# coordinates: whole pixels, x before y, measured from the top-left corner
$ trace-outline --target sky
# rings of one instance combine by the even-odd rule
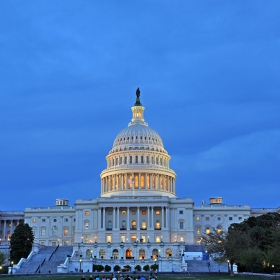
[[[104,1],[11,0],[1,2],[0,19],[0,211],[24,210],[25,207],[54,206],[57,198],[69,199],[71,207],[79,197],[86,199],[100,197],[100,174],[106,167],[105,157],[111,149],[116,136],[131,121],[131,108],[135,102],[135,92],[138,86],[141,91],[141,102],[145,108],[145,119],[151,128],[158,132],[171,158],[170,166],[177,173],[176,192],[178,197],[193,197],[196,206],[214,196],[223,197],[224,204],[237,205],[249,205],[254,208],[277,208],[280,204],[280,1],[237,0],[233,1],[180,0]]]

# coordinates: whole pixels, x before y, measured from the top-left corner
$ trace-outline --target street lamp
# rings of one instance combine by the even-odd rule
[[[80,267],[80,272],[82,272],[82,260],[83,262],[82,258],[79,259]]]

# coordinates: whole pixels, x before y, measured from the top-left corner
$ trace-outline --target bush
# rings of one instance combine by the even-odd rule
[[[134,269],[138,271],[141,271],[141,266],[140,265],[136,265]]]
[[[104,266],[102,265],[97,265],[97,271],[100,272],[104,270]]]
[[[105,265],[105,271],[107,272],[111,271],[111,266],[107,265]]]
[[[143,268],[143,270],[147,272],[148,271],[150,270],[150,266],[149,265],[145,265]]]
[[[115,265],[114,268],[115,273],[116,272],[121,271],[121,267],[119,265]]]
[[[151,269],[154,270],[158,269],[158,265],[157,264],[153,264],[152,266],[151,264]]]

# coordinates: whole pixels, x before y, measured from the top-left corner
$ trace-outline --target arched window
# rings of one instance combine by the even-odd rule
[[[56,226],[53,226],[52,229],[52,235],[55,236],[57,235],[57,232],[58,230]]]
[[[146,221],[144,220],[143,219],[141,229],[144,230],[148,229],[147,228]]]
[[[63,230],[63,234],[64,236],[68,236],[69,231],[68,227],[64,227]]]
[[[87,249],[86,252],[86,258],[88,258],[92,257],[92,250],[91,249]]]
[[[145,259],[145,250],[144,249],[140,249],[139,252],[139,259]]]
[[[172,256],[172,250],[168,248],[167,250],[166,248],[166,257],[167,259]]]
[[[132,257],[132,250],[131,249],[127,249],[126,252],[126,259],[131,259]]]
[[[46,227],[41,227],[41,236],[45,236],[46,234]]]
[[[158,251],[158,249],[153,249],[152,252],[152,256],[153,258],[157,258],[159,254]]]
[[[108,221],[108,228],[106,229],[111,230],[112,230],[112,221]]]
[[[155,225],[155,229],[158,230],[162,229],[161,228],[160,222],[161,221],[157,220]]]
[[[112,253],[113,260],[114,259],[118,259],[119,253],[117,249],[114,249]]]
[[[133,220],[131,226],[132,224],[132,229],[136,229],[136,222],[137,221]]]
[[[102,248],[99,252],[99,258],[105,258],[105,250],[103,249]]]

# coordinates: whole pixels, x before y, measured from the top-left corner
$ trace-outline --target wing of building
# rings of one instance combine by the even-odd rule
[[[181,257],[186,245],[199,245],[201,236],[204,232],[208,232],[217,227],[226,229],[232,223],[241,222],[250,216],[252,209],[247,205],[224,205],[221,197],[210,198],[209,204],[204,202],[199,206],[195,206],[192,198],[179,198],[176,194],[176,172],[169,167],[171,158],[165,148],[162,140],[158,133],[147,125],[144,119],[144,108],[140,101],[140,93],[138,89],[136,101],[132,108],[132,118],[127,127],[118,134],[113,142],[113,146],[106,157],[107,166],[101,173],[101,196],[93,199],[77,199],[74,207],[68,206],[68,199],[57,199],[56,206],[26,208],[21,218],[32,227],[35,235],[35,242],[41,246],[51,246],[64,245],[73,246],[72,264],[72,271],[79,265],[74,263],[82,258],[85,269],[92,270],[92,261],[107,263],[113,266],[117,264],[121,266],[125,260],[132,260],[142,266],[153,263],[160,258],[161,262],[166,262],[165,266],[168,271],[172,268],[180,269],[182,262]],[[11,217],[2,214],[1,229],[2,242],[8,240],[13,228],[8,225],[13,223]],[[17,215],[16,222],[21,219]],[[260,213],[255,209],[255,214]],[[86,260],[92,260],[87,264]]]

